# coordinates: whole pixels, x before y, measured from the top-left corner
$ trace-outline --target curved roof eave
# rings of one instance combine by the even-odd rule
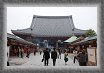
[[[15,30],[11,30],[13,34],[25,34],[30,35],[31,33],[31,29],[29,28],[25,29]]]
[[[33,45],[35,46],[37,45],[33,43],[25,40],[19,37],[18,37],[15,35],[7,33],[7,37],[11,39],[14,39],[18,42],[25,44]]]
[[[15,30],[11,30],[13,34],[19,34],[24,35],[22,34],[27,35],[31,35],[37,37],[47,37],[45,36],[50,37],[67,37],[72,36],[72,34],[64,35],[47,35],[49,34],[43,35],[39,34],[31,33],[32,32],[31,28],[26,28],[28,29]],[[74,31],[75,36],[76,35],[80,35],[85,34],[86,30],[83,30],[75,28]]]
[[[79,33],[79,32],[83,34],[87,33],[86,32],[86,30],[82,30],[82,29],[75,28],[74,31],[75,33]]]

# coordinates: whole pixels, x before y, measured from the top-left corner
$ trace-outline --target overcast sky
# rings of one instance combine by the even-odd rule
[[[7,7],[7,33],[11,33],[11,30],[23,29],[31,27],[30,26],[32,21],[33,15],[49,16],[67,16],[72,15],[74,24],[76,28],[82,29],[84,30],[91,29],[95,30],[96,34],[97,32],[97,7]]]

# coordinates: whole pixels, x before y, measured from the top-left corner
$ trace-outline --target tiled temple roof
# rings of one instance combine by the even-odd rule
[[[37,36],[41,37],[39,36],[43,37],[47,37],[45,36],[52,37],[65,37],[72,36],[73,32],[72,28],[73,30],[74,28],[74,34],[77,35],[83,35],[86,31],[87,30],[83,30],[75,28],[73,21],[73,20],[72,16],[40,16],[34,15],[33,18],[30,28],[24,29],[26,28],[19,30],[13,30],[11,31],[15,34],[28,34],[26,35],[31,34],[33,36],[39,37]]]

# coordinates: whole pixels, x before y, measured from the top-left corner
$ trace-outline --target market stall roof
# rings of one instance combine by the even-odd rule
[[[72,36],[72,37],[64,41],[65,42],[71,43],[72,42],[76,40],[78,38],[76,36]]]
[[[15,35],[7,33],[7,38],[13,39],[21,43],[32,45],[36,46],[34,45],[37,45],[31,42],[29,42],[19,37],[18,37]]]
[[[81,36],[79,37],[75,40],[74,39],[73,43],[76,42],[80,41],[84,39],[85,38]]]
[[[77,35],[81,35],[85,34],[86,30],[82,30],[77,28],[75,28],[73,21],[72,15],[68,16],[42,16],[34,15],[33,18],[32,22],[30,27],[25,29],[26,28],[17,30],[11,30],[13,34],[20,35],[24,35],[22,34],[26,35],[30,35],[36,37],[67,37],[72,36],[73,30],[71,29],[74,29],[74,34]]]
[[[87,37],[83,40],[72,44],[72,45],[85,43],[92,40],[97,40],[97,36],[89,36],[91,37]]]
[[[79,42],[82,42],[80,43],[85,42],[93,40],[96,40],[97,38],[97,36],[91,36],[93,37],[89,36],[91,37],[87,37],[83,40]]]

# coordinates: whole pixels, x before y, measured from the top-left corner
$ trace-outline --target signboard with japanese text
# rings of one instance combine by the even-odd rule
[[[94,47],[91,47],[87,48],[88,57],[88,61],[92,62],[96,62],[96,48]]]

